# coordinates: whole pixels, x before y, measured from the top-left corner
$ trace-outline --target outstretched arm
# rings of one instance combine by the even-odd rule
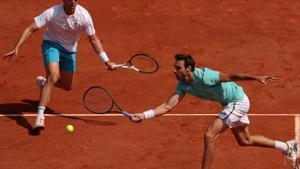
[[[4,59],[6,59],[8,58],[10,61],[12,57],[16,55],[18,55],[19,51],[19,48],[25,41],[30,35],[39,29],[34,21],[30,26],[27,27],[19,38],[13,50],[9,52],[4,55]]]
[[[278,78],[273,75],[266,75],[258,76],[252,75],[241,73],[234,74],[228,73],[220,73],[220,82],[238,81],[252,80],[256,80],[265,85],[266,85],[266,81],[269,80],[277,80]]]
[[[96,34],[92,34],[94,35],[88,36],[89,38],[89,40],[94,50],[100,58],[110,70],[114,69],[114,65],[115,65],[112,61],[111,63],[107,55],[103,49],[103,47],[99,39]]]
[[[142,113],[133,114],[133,116],[131,120],[135,122],[139,122],[139,119],[143,120],[152,118],[163,115],[164,114],[172,110],[173,107],[175,106],[183,99],[184,95],[180,95],[176,93],[174,93],[168,100],[160,105],[153,109],[151,109]]]

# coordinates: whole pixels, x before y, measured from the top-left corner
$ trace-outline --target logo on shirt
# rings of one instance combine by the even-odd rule
[[[72,18],[74,25],[74,27],[76,27],[78,23],[78,20],[74,17]]]

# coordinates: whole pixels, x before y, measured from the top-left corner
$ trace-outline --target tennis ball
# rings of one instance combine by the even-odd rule
[[[73,125],[70,124],[66,126],[66,130],[70,133],[74,132],[74,128]]]

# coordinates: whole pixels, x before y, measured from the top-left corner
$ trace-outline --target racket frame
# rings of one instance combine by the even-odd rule
[[[112,112],[113,107],[115,106],[117,107],[119,111],[114,111],[117,112],[118,112],[129,118],[131,121],[132,116],[133,116],[132,114],[128,112],[123,110],[118,104],[115,100],[111,93],[106,89],[104,87],[98,86],[92,86],[86,90],[83,96],[83,100],[82,101],[85,108],[87,110],[92,113],[99,114],[104,114],[110,112]],[[89,91],[95,88],[99,88],[103,90],[110,96],[112,103],[111,107],[106,111],[104,112],[97,112],[93,111],[90,109],[88,107],[85,103],[85,98]],[[141,122],[141,120],[139,117],[139,121],[136,122]]]
[[[116,102],[114,98],[110,92],[106,89],[104,87],[98,86],[92,86],[88,88],[84,93],[82,101],[84,106],[89,112],[97,114],[104,114],[112,111],[112,110],[114,106],[114,105],[120,110],[117,112],[123,112],[123,110]],[[106,95],[107,93],[109,97],[110,96],[112,103],[110,107],[107,111],[101,112],[97,112],[90,109],[87,105],[85,101],[85,99],[87,95],[89,92],[90,91],[96,88],[100,89],[104,91],[105,91]]]
[[[145,53],[138,53],[134,55],[129,59],[129,61],[128,62],[121,64],[117,64],[116,63],[115,68],[125,68],[130,70],[134,70],[134,71],[147,74],[156,72],[157,71],[159,67],[158,63],[154,58],[149,55]],[[131,60],[133,60],[136,56],[140,56],[138,55],[142,55],[147,57],[151,59],[155,64],[156,65],[156,69],[154,71],[148,72],[140,70],[134,66],[131,62]]]
[[[89,88],[84,92],[82,99],[83,104],[86,110],[87,110],[92,113],[99,114],[104,114],[110,112],[112,112],[112,110],[114,107],[115,106],[120,110],[115,112],[118,112],[129,118],[133,117],[132,116],[132,114],[128,112],[123,110],[118,104],[115,100],[111,93],[106,89],[104,87],[98,86],[93,86]],[[110,96],[112,103],[110,107],[107,111],[103,112],[96,112],[92,110],[87,106],[85,102],[85,98],[89,91],[95,88],[99,88],[103,90]]]

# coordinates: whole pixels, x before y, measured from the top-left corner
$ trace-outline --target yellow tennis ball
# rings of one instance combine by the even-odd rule
[[[70,124],[66,126],[66,130],[71,133],[74,132],[74,128],[73,125]]]

